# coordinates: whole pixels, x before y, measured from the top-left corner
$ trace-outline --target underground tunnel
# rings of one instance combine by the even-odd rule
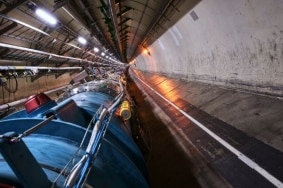
[[[250,187],[283,187],[283,115],[283,78],[283,3],[275,0],[266,1],[246,0],[230,1],[218,0],[36,0],[0,0],[0,187],[181,187],[206,188],[233,187],[237,188]]]

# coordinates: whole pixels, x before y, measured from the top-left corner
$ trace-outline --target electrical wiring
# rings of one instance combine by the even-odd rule
[[[9,81],[9,87],[8,85],[7,83],[5,86],[4,86],[6,90],[10,93],[15,93],[18,89],[18,82],[16,77],[13,73],[11,76],[10,74],[7,78]],[[11,89],[10,81],[12,77],[15,81],[15,85],[16,84],[14,89]]]
[[[5,103],[5,96],[3,87],[5,86],[2,86],[2,103]]]

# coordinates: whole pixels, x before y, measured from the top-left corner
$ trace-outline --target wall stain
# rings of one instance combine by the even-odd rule
[[[191,78],[206,82],[211,82],[217,84],[237,87],[264,93],[275,93],[281,95],[283,94],[283,83],[282,77],[283,75],[283,30],[271,33],[268,38],[259,38],[254,35],[250,36],[250,41],[245,41],[235,42],[234,46],[230,49],[227,49],[223,46],[216,45],[214,48],[209,51],[205,49],[199,53],[195,54],[191,59],[190,64],[194,65],[189,74],[188,72],[188,77]],[[189,64],[188,67],[192,67]]]

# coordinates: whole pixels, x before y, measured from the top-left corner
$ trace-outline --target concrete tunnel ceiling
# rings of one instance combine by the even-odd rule
[[[103,0],[92,1],[90,0],[75,0],[71,1],[67,0],[36,0],[32,1],[18,0],[0,0],[0,20],[1,24],[0,28],[1,42],[0,50],[1,60],[18,61],[25,61],[27,65],[38,66],[42,63],[52,63],[56,66],[80,66],[82,63],[87,64],[98,60],[103,63],[107,63],[110,57],[120,62],[127,63],[141,53],[141,51],[152,43],[188,11],[193,8],[197,1],[173,0]],[[54,15],[58,22],[57,24],[53,26],[41,20],[35,13],[37,7],[45,9]],[[101,57],[101,55],[92,51],[94,47],[100,48],[100,53],[104,51],[108,58]],[[87,44],[83,45],[78,42],[78,37],[86,38]]]

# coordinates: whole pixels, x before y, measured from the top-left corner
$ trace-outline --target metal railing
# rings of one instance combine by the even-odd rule
[[[96,114],[92,121],[93,126],[94,125],[91,136],[90,140],[86,149],[85,153],[78,163],[74,166],[66,180],[65,183],[64,187],[69,188],[69,187],[73,187],[80,188],[85,182],[92,167],[100,147],[106,131],[113,112],[114,110],[122,100],[124,96],[123,86],[122,85],[120,81],[119,83],[121,90],[120,94],[113,101],[111,106],[107,108],[103,106],[101,106],[98,115]]]

